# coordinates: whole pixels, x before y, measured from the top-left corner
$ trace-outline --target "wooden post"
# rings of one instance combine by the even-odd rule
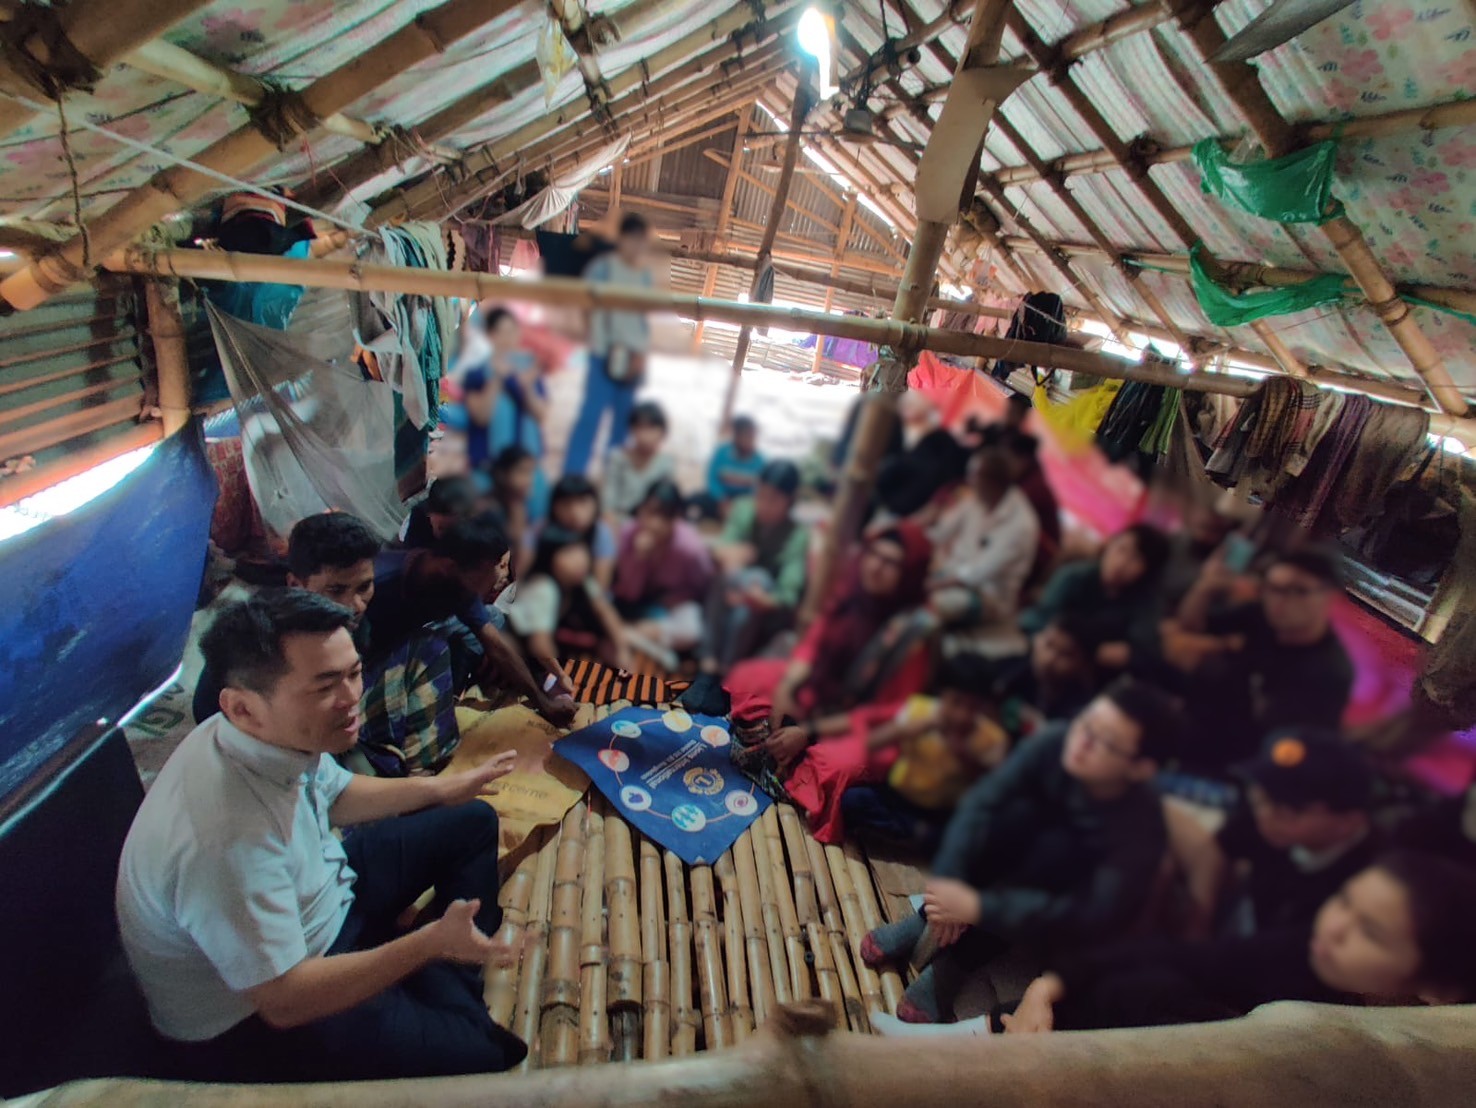
[[[189,421],[191,413],[191,385],[184,326],[177,298],[177,288],[166,289],[159,280],[147,280],[145,284],[148,323],[157,375],[158,399],[165,436],[171,435],[182,429]]]
[[[744,148],[752,121],[754,107],[751,101],[740,108],[738,114],[739,118],[720,204],[712,247],[716,252],[728,249],[727,236],[733,213],[733,206],[742,162],[745,152]],[[704,277],[703,297],[711,297],[716,287],[717,267],[709,264]],[[703,324],[699,322],[694,333],[694,343],[700,347],[705,329]]]
[[[788,202],[788,198],[803,140],[801,132],[812,103],[810,89],[802,79],[797,88],[790,114],[788,135],[780,174],[758,252],[758,266],[750,290],[750,301],[757,299],[764,266],[771,261],[771,254]],[[731,375],[722,407],[721,433],[726,434],[731,424],[736,399],[751,340],[751,329],[743,326],[738,335]]]

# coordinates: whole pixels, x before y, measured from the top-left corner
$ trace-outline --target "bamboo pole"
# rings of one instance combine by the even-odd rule
[[[739,108],[738,123],[720,202],[713,244],[715,250],[728,249],[726,238],[733,211],[739,172],[744,152],[744,147],[755,110],[750,102]],[[711,297],[716,287],[717,273],[715,265],[709,264],[704,277],[703,297]],[[699,323],[695,331],[694,340],[696,344],[701,345],[705,329],[704,324]],[[760,263],[756,259],[754,269]]]
[[[200,57],[160,37],[144,44],[121,59],[125,65],[203,94],[241,104],[249,108],[258,107],[270,97],[273,90],[262,80]],[[351,138],[365,145],[377,145],[387,137],[387,130],[364,121],[336,113],[322,118],[320,125],[325,131]],[[447,160],[455,159],[459,151],[422,141],[423,152]]]
[[[661,1059],[669,1055],[671,1046],[672,984],[667,949],[667,919],[663,888],[663,866],[660,850],[642,834],[639,846],[640,868],[640,906],[643,955],[644,1041],[643,1060]]]
[[[158,400],[165,436],[171,435],[182,429],[189,421],[191,410],[191,381],[183,320],[179,309],[177,288],[166,290],[158,280],[145,281],[148,326],[153,348],[158,388]]]
[[[734,1043],[742,1043],[755,1029],[755,1006],[750,1003],[743,908],[732,849],[723,854],[713,868],[721,886],[722,898],[721,916],[723,927],[726,985],[733,1038]]]
[[[775,187],[767,220],[758,249],[758,264],[750,290],[750,300],[758,300],[764,267],[769,261],[781,223],[789,203],[789,193],[801,149],[803,124],[812,104],[810,90],[801,82],[796,91],[789,118],[788,135],[779,179]],[[722,407],[721,426],[725,433],[730,426],[741,378],[751,344],[751,329],[746,326],[739,330],[731,373]]]
[[[28,13],[44,21],[49,18],[40,13],[50,11],[54,22],[49,33],[43,24],[28,42],[16,45],[46,69],[55,61],[51,33],[57,34],[101,74],[136,47],[160,35],[207,4],[201,0],[76,0],[46,9],[29,5]],[[0,100],[0,138],[14,134],[34,118],[32,110],[11,100]],[[10,86],[30,89],[30,82],[15,71],[11,62],[2,66]],[[0,13],[0,29],[14,17],[16,5]]]
[[[88,263],[123,246],[161,220],[218,189],[218,179],[193,168],[178,166],[162,171],[87,224],[87,236],[79,235],[0,282],[0,297],[15,309],[30,309],[85,276]],[[387,78],[430,58],[516,5],[517,0],[452,0],[420,15],[410,23],[294,95],[301,117],[314,122],[338,112],[378,87]],[[243,176],[259,163],[279,153],[275,142],[252,122],[218,140],[192,159],[199,166],[235,177]]]
[[[586,801],[580,800],[569,811],[562,822],[552,889],[547,974],[542,990],[539,1043],[541,1068],[573,1065],[577,1061],[581,976],[579,946],[581,935],[584,867]]]
[[[724,1049],[741,1040],[742,1035],[734,1035],[733,1016],[729,1007],[725,984],[721,934],[719,930],[716,895],[712,867],[701,864],[690,869],[694,931],[698,976],[698,994],[701,1006],[704,1043],[708,1050]]]
[[[526,1070],[536,1054],[542,987],[548,960],[548,935],[558,846],[561,835],[557,832],[550,834],[539,851],[535,870],[512,1028],[528,1046],[529,1054],[519,1068]]]
[[[1410,306],[1401,298],[1358,227],[1341,212],[1319,225],[1318,230],[1333,246],[1374,311],[1403,352],[1441,410],[1455,416],[1465,415],[1470,407],[1445,364],[1444,359],[1413,316]],[[1213,63],[1209,61],[1227,41],[1216,20],[1206,12],[1179,10],[1175,17],[1226,95],[1252,129],[1271,158],[1287,154],[1296,148],[1293,132],[1262,87],[1256,69],[1246,62]]]
[[[832,315],[801,309],[710,300],[660,291],[602,285],[557,278],[525,280],[470,273],[360,264],[346,259],[295,259],[210,251],[146,251],[134,249],[107,258],[105,269],[163,277],[282,283],[355,290],[411,292],[434,297],[490,299],[564,305],[590,310],[671,311],[682,317],[774,326],[821,335],[835,335],[898,348],[925,349],[968,357],[1008,357],[1036,365],[1084,372],[1103,377],[1243,396],[1259,387],[1253,379],[1200,370],[1186,373],[1142,365],[1074,347],[1019,342],[891,320]],[[1476,421],[1448,416],[1432,417],[1432,432],[1476,442]]]
[[[504,945],[522,944],[529,919],[529,906],[541,849],[533,849],[532,845],[543,846],[530,837],[530,847],[523,855],[509,879],[501,887],[499,902],[503,910],[503,923],[495,938]],[[489,965],[484,974],[484,998],[493,1021],[503,1027],[510,1027],[514,1013],[521,962],[510,965]],[[535,836],[546,835],[546,831],[536,831]]]
[[[702,1014],[693,1001],[696,995],[693,968],[693,929],[688,910],[685,871],[681,860],[667,849],[663,854],[669,917],[668,956],[671,972],[671,997],[673,1028],[671,1039],[671,1053],[677,1057],[696,1053],[699,1033],[703,1026]]]
[[[808,833],[800,824],[799,815],[791,805],[778,805],[780,824],[794,882],[796,911],[799,921],[804,924],[816,922],[820,919],[815,884],[815,877],[805,843]]]
[[[761,1027],[776,1009],[776,997],[780,975],[773,965],[774,955],[782,956],[782,945],[776,950],[771,949],[764,925],[764,911],[750,831],[745,831],[734,843],[729,853],[734,867],[746,947],[746,956],[755,1025]]]
[[[1258,1008],[1245,1018],[1216,1023],[1113,1031],[1001,1036],[986,1043],[967,1037],[944,1037],[926,1043],[828,1031],[818,1006],[798,1006],[743,1048],[647,1065],[568,1073],[459,1077],[397,1081],[237,1087],[113,1079],[78,1082],[32,1097],[29,1108],[397,1108],[409,1104],[433,1104],[440,1108],[483,1108],[490,1103],[557,1108],[636,1108],[679,1103],[685,1108],[759,1108],[763,1106],[884,1108],[907,1104],[951,1108],[1000,1103],[1103,1108],[1178,1108],[1212,1102],[1220,1108],[1277,1108],[1295,1088],[1298,1108],[1342,1108],[1354,1104],[1384,1104],[1410,1108],[1466,1108],[1476,1076],[1476,1008],[1365,1008],[1285,1002]]]
[[[1468,126],[1476,122],[1476,99],[1462,98],[1423,107],[1404,109],[1342,121],[1329,121],[1294,125],[1294,131],[1301,146],[1327,141],[1348,142],[1369,138]],[[1070,154],[1046,163],[1042,170],[1029,165],[1001,168],[995,175],[1003,186],[1026,184],[1048,177],[1073,177],[1103,173],[1119,168],[1114,157],[1107,149]],[[1191,160],[1193,146],[1148,149],[1140,156],[1148,167]],[[1227,147],[1237,143],[1240,136],[1224,135],[1218,140]]]
[[[605,941],[604,898],[605,839],[604,835],[605,801],[591,792],[585,839],[583,902],[581,908],[580,966],[581,978],[580,1005],[579,1063],[585,1065],[609,1061],[611,1051],[606,1000],[608,989],[608,952]]]
[[[863,1002],[869,1016],[888,1011],[877,972],[860,958],[860,944],[869,930],[861,910],[860,901],[845,854],[840,846],[832,844],[824,846],[824,852],[836,892],[838,906],[841,913],[850,951],[859,980]]]
[[[883,924],[884,920],[873,883],[872,871],[855,843],[847,842],[841,848],[849,873],[859,912],[862,938]],[[887,1013],[895,1013],[903,994],[903,984],[900,974],[889,966],[877,972]],[[858,938],[855,946],[858,962],[860,961]]]
[[[784,842],[781,834],[776,806],[771,806],[756,824],[760,829],[760,838],[767,849],[768,859],[760,857],[758,862],[761,873],[767,866],[772,874],[772,882],[789,972],[789,991],[795,1001],[804,1000],[813,995],[807,964],[805,937],[799,922],[790,872],[786,862]]]
[[[608,1009],[610,1016],[613,1059],[617,1061],[635,1060],[639,1049],[643,975],[639,909],[630,826],[613,811],[604,826],[606,849],[606,901],[608,909],[608,941],[610,956],[608,979]]]
[[[766,830],[761,819],[751,824],[746,836],[753,861],[759,894],[760,916],[772,978],[775,1001],[781,1006],[800,998],[793,986],[795,971],[789,964],[790,949],[787,944]],[[804,970],[802,962],[797,970]]]
[[[823,846],[807,834],[804,843],[816,881],[816,889],[821,921],[810,929],[813,952],[824,948],[831,964],[826,968],[817,953],[822,998],[828,999],[824,986],[826,969],[833,969],[839,994],[838,1008],[852,1030],[866,1032],[871,1030],[867,1011],[853,965],[843,917]]]
[[[576,110],[559,109],[497,141],[468,153],[457,166],[457,176],[463,182],[444,190],[453,210],[478,193],[483,175],[499,173],[498,164],[561,128],[576,124],[585,115],[582,102]],[[754,22],[752,10],[740,6],[730,8],[701,28],[649,56],[643,65],[631,67],[609,81],[612,113],[621,114],[615,99],[642,87],[647,73],[659,73],[689,60],[693,54],[738,32]],[[422,211],[434,210],[443,204],[443,182],[434,178],[397,193],[375,207],[370,219],[374,225],[405,218],[417,218]],[[793,5],[794,0],[780,0],[768,14],[769,21]]]
[[[107,438],[95,445],[68,452],[51,462],[43,462],[33,469],[7,478],[0,484],[0,508],[8,507],[35,494],[132,451],[158,442],[162,437],[162,426],[157,423],[140,424]]]

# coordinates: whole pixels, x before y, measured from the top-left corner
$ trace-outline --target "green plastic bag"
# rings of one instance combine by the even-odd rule
[[[1217,139],[1204,139],[1193,147],[1193,159],[1202,174],[1201,190],[1251,214],[1284,223],[1323,223],[1342,214],[1344,206],[1330,194],[1336,155],[1336,143],[1327,141],[1282,157],[1248,164],[1231,163]]]
[[[1196,243],[1190,250],[1190,278],[1199,304],[1208,319],[1217,326],[1230,327],[1247,323],[1267,316],[1289,314],[1339,300],[1344,296],[1345,278],[1336,274],[1326,274],[1299,285],[1238,293],[1233,293],[1215,281],[1205,268],[1202,259],[1203,243]]]

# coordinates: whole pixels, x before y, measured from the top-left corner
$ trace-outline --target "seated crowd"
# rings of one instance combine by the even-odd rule
[[[527,1047],[487,1016],[478,967],[519,954],[499,930],[496,812],[475,798],[512,767],[507,757],[446,774],[460,741],[455,702],[473,685],[491,702],[522,700],[558,728],[573,720],[571,656],[631,670],[640,655],[696,677],[683,700],[694,710],[732,716],[734,762],[772,796],[797,806],[822,844],[850,836],[932,860],[919,914],[866,935],[863,960],[918,967],[897,1015],[908,1024],[951,1022],[975,972],[1009,952],[1037,972],[1021,1000],[985,1012],[988,1027],[1013,1033],[1226,1019],[1273,999],[1448,1003],[1476,997],[1476,958],[1458,930],[1476,911],[1476,875],[1428,849],[1386,849],[1397,838],[1378,826],[1374,769],[1337,731],[1352,688],[1352,666],[1330,619],[1340,588],[1337,562],[1314,548],[1268,552],[1250,562],[1230,521],[1198,508],[1180,538],[1138,523],[1108,538],[1093,558],[1066,561],[1059,513],[1016,402],[1006,423],[954,435],[935,426],[889,461],[868,528],[814,619],[801,618],[811,559],[798,467],[760,454],[755,422],[737,418],[697,498],[677,488],[660,406],[635,403],[597,484],[572,471],[545,489],[541,461],[542,385],[510,351],[516,320],[492,313],[492,363],[467,383],[463,422],[478,436],[476,473],[438,477],[389,547],[350,514],[304,518],[287,539],[285,585],[221,607],[206,635],[192,731],[147,796],[125,848],[117,895],[124,943],[160,1034],[177,1044],[180,1074],[210,1080],[305,1080],[483,1072],[515,1066]]]

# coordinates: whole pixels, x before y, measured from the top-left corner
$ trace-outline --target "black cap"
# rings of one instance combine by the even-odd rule
[[[1273,802],[1300,809],[1320,803],[1335,811],[1353,811],[1367,808],[1370,803],[1373,779],[1372,771],[1361,750],[1345,741],[1333,730],[1299,729],[1277,733],[1270,738],[1257,758],[1239,767],[1241,774],[1252,783],[1259,785]]]

